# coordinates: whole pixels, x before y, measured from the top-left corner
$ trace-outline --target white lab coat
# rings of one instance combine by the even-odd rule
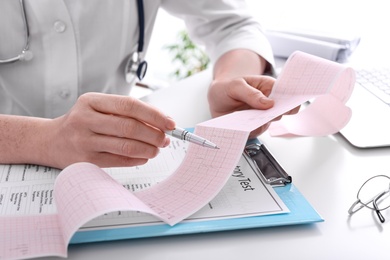
[[[20,61],[10,64],[0,64],[0,113],[45,117],[52,118],[62,115],[68,111],[76,101],[79,95],[86,92],[98,92],[128,95],[131,87],[125,80],[124,67],[130,53],[136,50],[139,36],[136,0],[25,0],[25,4],[30,35],[30,49],[34,55],[31,61]],[[243,1],[235,0],[144,0],[145,18],[145,50],[149,42],[158,9],[162,7],[171,14],[184,19],[193,40],[206,46],[207,52],[213,61],[227,51],[237,48],[251,49],[272,63],[272,51],[257,22],[252,19]],[[19,1],[0,1],[0,60],[19,54],[25,45],[24,28]]]

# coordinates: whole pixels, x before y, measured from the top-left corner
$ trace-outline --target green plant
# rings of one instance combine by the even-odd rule
[[[210,62],[210,60],[206,53],[199,47],[192,42],[188,35],[187,31],[183,30],[178,33],[178,42],[176,43],[164,46],[163,49],[168,50],[172,57],[172,63],[177,66],[173,73],[170,75],[177,79],[182,79],[192,75],[203,70],[207,69]]]

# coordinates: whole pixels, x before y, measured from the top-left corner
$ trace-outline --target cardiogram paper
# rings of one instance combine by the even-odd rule
[[[0,259],[10,259],[52,255],[66,256],[67,245],[73,233],[88,221],[104,213],[124,209],[145,212],[157,217],[172,226],[196,212],[213,199],[224,186],[239,161],[250,132],[273,119],[310,100],[315,101],[304,110],[304,116],[296,115],[292,121],[299,123],[274,123],[270,130],[283,135],[297,134],[316,135],[330,134],[343,127],[348,120],[349,111],[344,105],[349,96],[354,84],[354,71],[339,64],[300,52],[296,52],[290,57],[276,82],[271,96],[275,101],[275,106],[267,110],[249,110],[237,112],[198,124],[195,129],[195,133],[208,139],[220,147],[216,150],[190,144],[186,155],[182,163],[172,175],[160,183],[140,192],[130,193],[108,175],[95,166],[87,163],[81,163],[70,166],[63,170],[57,178],[54,189],[56,204],[59,214],[40,216],[0,217]],[[315,128],[318,123],[321,128]]]

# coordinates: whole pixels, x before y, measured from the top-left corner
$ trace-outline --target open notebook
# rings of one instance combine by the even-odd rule
[[[352,110],[352,117],[349,122],[340,132],[351,144],[357,147],[362,148],[390,147],[390,67],[386,68],[356,68],[356,84],[352,95],[347,104]]]

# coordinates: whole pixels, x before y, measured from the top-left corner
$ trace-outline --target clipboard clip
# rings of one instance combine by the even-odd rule
[[[260,176],[266,183],[271,185],[275,187],[280,186],[284,186],[289,183],[292,183],[292,177],[288,175],[284,169],[280,165],[269,151],[264,144],[258,143],[252,143],[245,146],[244,153]]]

